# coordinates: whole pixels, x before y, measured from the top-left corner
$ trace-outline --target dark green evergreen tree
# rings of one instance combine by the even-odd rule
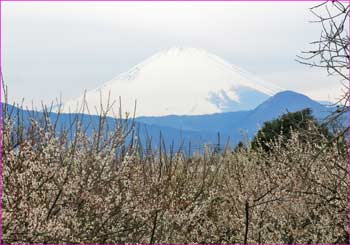
[[[278,118],[268,122],[265,122],[262,128],[258,132],[251,143],[252,149],[256,149],[260,145],[265,149],[263,150],[269,151],[270,149],[267,143],[276,140],[277,136],[281,135],[284,141],[290,138],[292,131],[299,131],[300,133],[301,140],[312,140],[316,142],[322,137],[325,136],[328,138],[331,138],[331,134],[327,128],[319,123],[313,116],[311,109],[308,108],[301,111],[293,112],[289,112],[285,114]],[[309,132],[309,128],[312,123],[317,129],[317,133],[313,132]]]

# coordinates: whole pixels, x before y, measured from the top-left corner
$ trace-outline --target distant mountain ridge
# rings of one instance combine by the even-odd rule
[[[312,112],[316,119],[322,120],[328,115],[334,111],[334,108],[325,106],[317,102],[302,94],[291,91],[283,91],[270,98],[250,112],[245,119],[244,119],[246,123],[244,124],[246,128],[255,132],[258,126],[262,126],[264,122],[277,118],[283,114],[290,112],[294,112],[302,110],[306,108],[311,108]]]
[[[269,121],[278,117],[285,113],[298,111],[306,108],[310,108],[317,119],[321,120],[335,110],[331,107],[324,106],[304,95],[293,91],[284,91],[278,93],[265,101],[252,110],[248,111],[244,111],[221,113],[207,115],[191,116],[175,116],[175,115],[160,117],[139,117],[137,120],[144,123],[181,128],[190,130],[209,131],[213,131],[217,130],[226,133],[231,133],[239,130],[248,131],[250,136],[256,133],[259,128],[265,121]]]
[[[317,102],[302,94],[291,91],[283,91],[271,97],[252,110],[211,114],[205,115],[184,115],[186,116],[173,115],[157,117],[139,117],[135,118],[138,135],[143,144],[146,144],[147,139],[152,139],[152,146],[156,148],[160,144],[159,139],[161,134],[165,144],[169,147],[172,143],[176,149],[190,144],[194,147],[200,147],[206,144],[216,144],[218,140],[218,133],[220,133],[221,145],[229,142],[232,146],[239,142],[243,137],[252,138],[263,124],[265,122],[277,118],[285,113],[298,111],[306,108],[310,108],[317,119],[321,120],[334,111],[336,108],[324,106]],[[97,127],[98,123],[98,116],[80,114],[79,117],[82,118],[83,127],[89,125],[90,128],[87,132],[91,134],[93,127]],[[79,114],[61,114],[58,122],[60,127],[64,127],[70,122],[71,118]],[[17,109],[14,110],[20,110],[25,116],[26,120],[29,121],[30,111]],[[58,115],[51,112],[50,117],[52,121],[56,120]],[[113,125],[115,118],[108,118],[109,125]],[[39,117],[43,112],[35,112]]]

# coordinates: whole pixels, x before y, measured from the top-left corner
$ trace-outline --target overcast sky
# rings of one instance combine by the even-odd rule
[[[318,100],[333,100],[340,96],[341,90],[339,78],[329,77],[325,71],[304,66],[295,61],[296,56],[303,50],[309,50],[310,42],[318,39],[322,27],[307,22],[314,19],[308,9],[316,2],[67,2],[2,2],[2,62],[4,79],[8,86],[11,100],[25,99],[26,104],[43,102],[48,103],[62,94],[63,101],[79,96],[84,89],[92,89],[111,79],[157,52],[173,46],[184,46],[204,49],[268,81],[286,89],[298,91]]]

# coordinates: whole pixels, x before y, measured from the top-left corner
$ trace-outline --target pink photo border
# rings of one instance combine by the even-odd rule
[[[33,0],[0,0],[0,74],[1,78],[0,95],[0,99],[1,103],[3,102],[2,93],[2,81],[3,77],[2,68],[2,52],[1,25],[2,21],[1,16],[2,6],[2,2],[109,2],[120,1],[118,0],[105,0],[101,1],[95,0]],[[165,1],[172,2],[230,2],[234,1],[239,2],[326,2],[321,0],[221,0],[217,1],[213,0],[167,0]],[[0,244],[2,244],[2,182],[2,153],[3,149],[2,144],[2,105],[0,108],[0,116],[1,120],[0,125],[0,135],[1,139],[0,144],[0,194],[0,213],[1,217],[0,222]],[[348,151],[348,167],[347,165],[348,173],[348,197],[347,195],[348,203],[348,208],[347,213],[350,214],[350,136],[347,141]],[[165,0],[120,0],[126,2],[162,2]],[[349,235],[350,233],[350,221],[347,217],[347,224]],[[342,2],[350,2],[350,0],[339,0]],[[350,127],[350,116],[349,118],[348,124]],[[350,135],[350,128],[347,133]],[[348,29],[350,33],[350,25]],[[276,244],[268,244],[271,245],[278,245]],[[349,78],[350,76],[350,69],[349,71]],[[49,245],[55,245],[54,243]],[[350,114],[350,111],[347,112]],[[350,83],[349,88],[350,90]],[[349,49],[350,52],[350,46]]]

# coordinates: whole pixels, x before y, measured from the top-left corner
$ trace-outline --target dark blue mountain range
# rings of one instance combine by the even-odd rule
[[[310,108],[317,119],[321,121],[334,111],[334,107],[325,106],[317,102],[302,94],[291,91],[285,91],[276,94],[265,101],[253,110],[247,111],[230,112],[196,116],[178,116],[174,115],[158,117],[140,117],[136,120],[147,124],[165,126],[178,128],[186,130],[205,132],[220,132],[232,137],[233,142],[237,142],[238,138],[240,138],[240,132],[245,132],[250,137],[254,136],[264,122],[277,118],[285,113],[298,111],[306,108]]]
[[[134,136],[138,136],[140,142],[145,146],[147,141],[151,141],[152,147],[159,147],[161,138],[167,148],[172,144],[175,150],[182,147],[186,149],[190,146],[192,151],[200,149],[206,144],[219,144],[224,145],[228,143],[233,146],[243,139],[248,140],[252,138],[263,124],[265,122],[277,118],[283,114],[289,112],[293,112],[308,108],[312,110],[314,116],[320,121],[333,112],[335,108],[322,105],[306,96],[292,91],[283,91],[271,97],[254,109],[249,111],[227,112],[207,115],[191,116],[180,116],[174,115],[155,117],[139,117],[135,119],[135,131]],[[57,121],[57,132],[74,124],[74,119],[78,118],[82,125],[82,127],[86,129],[88,134],[92,134],[93,130],[98,128],[99,116],[80,114],[58,114],[52,112],[48,115],[52,123]],[[42,118],[44,112],[19,109],[18,107],[9,106],[7,111],[12,111],[14,119],[19,116],[23,118],[24,124],[29,124],[30,118]],[[107,123],[110,129],[116,127],[117,123],[126,122],[107,117]],[[130,120],[127,127],[131,127]]]

